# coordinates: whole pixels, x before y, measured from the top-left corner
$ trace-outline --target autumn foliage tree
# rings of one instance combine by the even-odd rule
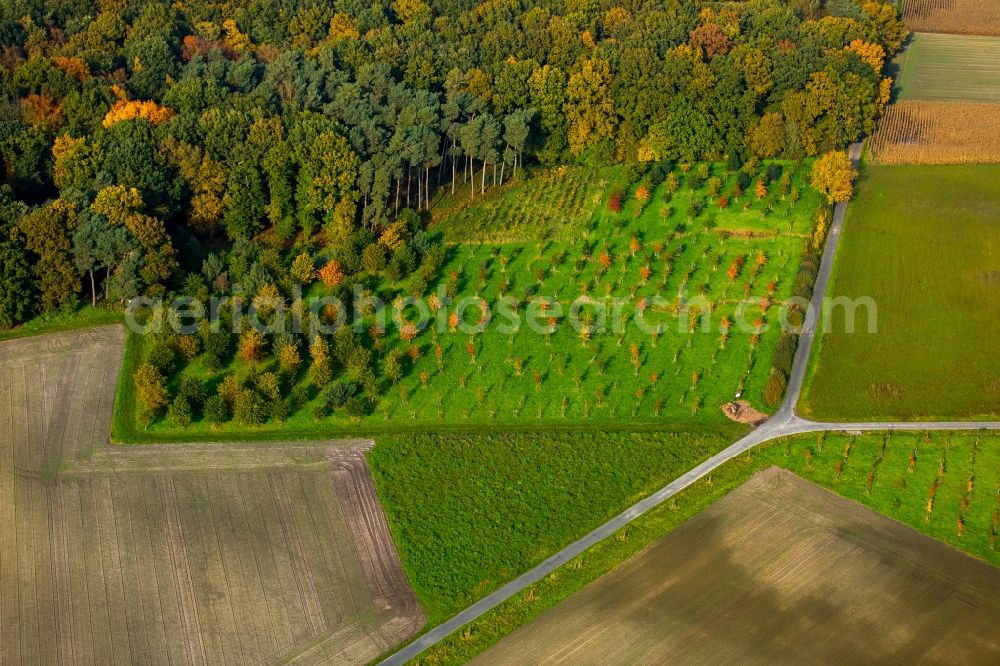
[[[139,101],[119,100],[109,109],[102,122],[103,126],[107,128],[119,122],[137,119],[145,120],[154,125],[159,124],[169,119],[173,114],[171,109],[161,106],[153,101]]]
[[[155,217],[142,213],[143,203],[141,196],[137,189],[116,185],[102,189],[96,196],[91,206],[91,210],[106,217],[112,225],[123,226],[129,231],[143,250],[142,266],[139,272],[144,282],[153,292],[162,291],[162,282],[169,278],[177,266],[176,252],[166,231],[163,221]]]
[[[732,46],[732,42],[719,26],[714,23],[706,23],[694,29],[690,35],[690,43],[692,47],[704,55],[705,60],[710,60],[720,55],[728,53]]]
[[[877,73],[881,73],[886,55],[882,46],[876,43],[870,43],[860,39],[854,39],[851,43],[844,47],[847,51],[855,53]]]
[[[181,54],[181,59],[186,62],[190,61],[196,55],[201,55],[206,56],[213,51],[217,51],[224,57],[231,60],[236,59],[237,55],[233,49],[224,40],[216,40],[208,39],[192,35],[187,35],[182,39]]]
[[[608,204],[609,209],[618,214],[622,210],[624,197],[624,193],[620,190],[616,190],[609,195]]]
[[[316,271],[312,257],[308,253],[304,252],[295,257],[289,270],[289,275],[296,284],[307,285],[311,283],[316,277]]]
[[[53,64],[63,71],[81,82],[88,80],[92,76],[89,67],[86,61],[79,57],[71,56],[55,56],[51,58]]]
[[[344,278],[344,272],[340,262],[332,258],[319,270],[318,274],[323,283],[328,287],[334,287],[340,284]]]
[[[82,190],[89,188],[99,168],[102,157],[100,150],[83,138],[76,138],[67,133],[63,133],[55,138],[51,151],[54,160],[53,169],[53,181],[58,188],[74,188]]]
[[[784,374],[780,371],[773,369],[772,370],[765,387],[764,396],[765,403],[770,407],[774,408],[780,405],[786,388],[787,380]]]
[[[56,99],[48,95],[36,94],[30,94],[21,101],[22,111],[25,120],[30,126],[48,129],[58,127],[63,121],[64,115],[61,103]]]
[[[309,376],[312,382],[317,386],[322,387],[327,385],[333,379],[333,361],[330,352],[330,347],[326,340],[321,336],[316,336],[309,348],[310,355],[312,359],[312,363],[309,369]]]
[[[856,175],[852,167],[850,159],[845,151],[831,151],[818,158],[814,163],[811,175],[811,185],[819,192],[826,197],[831,204],[849,201],[853,193],[853,181]]]
[[[279,349],[277,355],[278,364],[281,371],[287,374],[295,374],[301,365],[301,357],[297,346],[291,343],[284,343]]]
[[[224,207],[224,194],[226,179],[226,174],[223,165],[207,156],[204,156],[193,175],[191,182],[194,192],[191,201],[191,207],[189,223],[195,230],[206,235],[211,236],[215,234],[223,217]]]
[[[139,366],[134,374],[133,379],[137,394],[143,405],[151,414],[158,414],[166,407],[169,401],[169,396],[165,386],[165,377],[149,363],[144,363]]]
[[[263,333],[254,328],[250,328],[240,335],[238,346],[238,355],[244,360],[250,362],[255,362],[261,359],[266,344],[266,340]]]
[[[567,134],[570,150],[575,155],[579,155],[589,147],[612,136],[615,128],[615,109],[610,93],[612,78],[610,65],[606,60],[595,58],[582,60],[579,71],[571,75],[567,85],[565,111],[568,125]]]
[[[745,255],[738,255],[733,261],[727,270],[726,275],[731,282],[735,281],[739,275],[742,268],[745,263],[746,259]]]

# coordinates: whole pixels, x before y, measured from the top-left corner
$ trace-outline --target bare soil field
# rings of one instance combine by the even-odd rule
[[[1000,162],[1000,105],[951,102],[919,101],[904,100],[888,106],[868,145],[871,155],[879,164],[968,164]]]
[[[799,663],[997,663],[1000,658],[1000,638],[994,629],[1000,618],[1000,571],[913,530],[780,469],[770,467],[619,568],[547,612],[480,655],[473,664],[781,663],[793,654]]]
[[[912,31],[979,35],[1000,35],[1000,0],[905,0],[902,4],[902,17]]]
[[[373,488],[364,453],[367,442],[173,446],[119,449],[107,445],[123,342],[121,328],[112,327],[0,343],[0,663],[135,664],[366,663],[414,633],[423,625],[423,615],[404,576]]]

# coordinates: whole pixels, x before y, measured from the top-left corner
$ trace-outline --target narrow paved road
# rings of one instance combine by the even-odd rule
[[[800,396],[822,309],[823,301],[826,295],[847,210],[847,203],[840,203],[835,206],[832,223],[828,232],[819,270],[814,285],[813,292],[794,360],[784,401],[777,415],[785,413],[792,414]],[[862,143],[851,144],[849,154],[853,167],[857,167],[861,155]]]
[[[758,445],[784,436],[821,431],[841,432],[897,430],[906,431],[942,430],[1000,430],[1000,422],[878,422],[826,423],[804,419],[795,414],[795,405],[800,397],[825,295],[827,290],[846,214],[847,203],[836,205],[816,281],[810,307],[803,328],[784,400],[778,411],[766,422],[736,442],[669,483],[526,572],[426,633],[382,662],[380,666],[396,666],[406,663],[446,637],[546,576],[593,545],[612,535],[640,516],[661,504],[722,465]],[[850,148],[851,162],[856,166],[861,154],[861,143],[855,143]]]

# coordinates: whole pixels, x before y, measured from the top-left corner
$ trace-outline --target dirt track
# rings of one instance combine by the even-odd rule
[[[763,472],[628,562],[501,641],[472,662],[478,664],[778,663],[793,660],[799,663],[999,663],[1000,638],[994,629],[1000,620],[1000,571],[874,512],[779,469],[772,468]]]
[[[0,663],[162,664],[193,663],[366,663],[420,629],[425,620],[403,573],[374,491],[363,453],[370,441],[225,445],[184,445],[117,448],[106,444],[124,340],[120,328],[110,327],[0,343]]]

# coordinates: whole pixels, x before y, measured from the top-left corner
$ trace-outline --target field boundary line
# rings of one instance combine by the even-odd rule
[[[407,626],[413,625],[422,626],[426,619],[409,585],[399,586],[399,580],[405,580],[405,574],[382,508],[378,502],[369,468],[364,460],[354,459],[340,462],[334,469],[332,476],[336,496],[339,500],[356,551],[361,561],[367,588],[381,616],[388,611],[404,620]],[[404,632],[401,637],[410,635]],[[411,591],[404,594],[403,589]]]

